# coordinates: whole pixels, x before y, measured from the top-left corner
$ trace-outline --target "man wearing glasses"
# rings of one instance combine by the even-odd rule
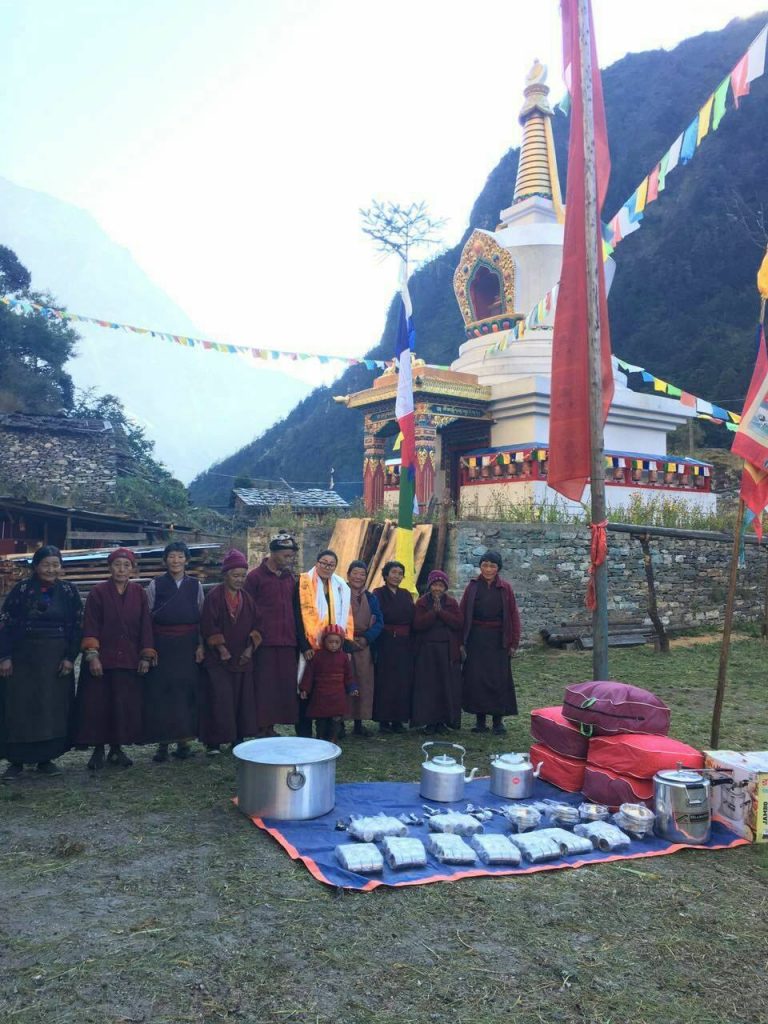
[[[318,553],[315,564],[309,571],[300,575],[294,595],[297,640],[300,652],[298,675],[299,682],[308,662],[321,647],[323,632],[328,625],[334,624],[342,626],[345,631],[345,650],[351,650],[354,642],[354,624],[351,606],[351,593],[347,582],[335,572],[338,562],[337,553],[327,549]],[[304,716],[305,707],[300,705],[296,731],[298,736],[312,736],[312,721]]]

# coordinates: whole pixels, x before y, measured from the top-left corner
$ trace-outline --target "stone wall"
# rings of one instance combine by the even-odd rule
[[[556,632],[559,626],[589,622],[590,614],[584,606],[589,558],[589,532],[586,527],[549,524],[523,524],[464,520],[450,526],[446,564],[456,595],[477,572],[478,557],[489,547],[500,552],[504,562],[504,574],[514,588],[520,605],[525,640],[536,640],[540,629]],[[733,540],[711,536],[692,538],[652,536],[650,542],[659,610],[665,624],[674,629],[722,625]],[[639,540],[631,534],[608,531],[609,624],[648,623],[648,593]],[[765,550],[749,543],[746,551],[747,567],[739,572],[735,610],[736,622],[762,619],[767,565]]]
[[[0,422],[0,490],[7,488],[16,494],[21,489],[29,499],[58,504],[73,505],[96,509],[113,506],[117,479],[118,457],[113,431],[68,431],[63,423],[58,429],[20,429]]]

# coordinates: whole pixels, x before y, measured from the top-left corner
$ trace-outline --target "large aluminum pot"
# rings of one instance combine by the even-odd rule
[[[276,737],[251,740],[237,745],[233,752],[238,761],[237,792],[239,809],[248,816],[274,818],[280,820],[304,820],[318,817],[331,811],[335,804],[335,762],[342,752],[340,747],[327,741],[298,737]]]
[[[709,840],[711,825],[710,798],[710,780],[699,772],[678,767],[678,770],[661,770],[654,777],[654,806],[657,834],[672,842],[691,844],[703,844]]]

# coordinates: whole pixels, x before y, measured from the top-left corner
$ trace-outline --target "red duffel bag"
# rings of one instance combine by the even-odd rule
[[[561,707],[555,706],[531,710],[531,733],[534,739],[544,744],[556,752],[566,756],[583,760],[587,758],[589,739],[582,734],[577,726],[570,722],[563,716]]]
[[[613,681],[591,681],[567,686],[563,706],[564,718],[576,723],[584,735],[610,735],[622,733],[640,733],[666,736],[669,728],[670,710],[658,697],[649,691],[624,683]]]
[[[589,762],[596,766],[609,769],[620,774],[648,780],[660,770],[676,768],[679,762],[685,768],[697,770],[704,767],[704,758],[702,753],[686,744],[667,736],[635,734],[621,734],[612,736],[595,736],[589,742]]]
[[[614,811],[623,803],[636,803],[641,802],[651,807],[653,803],[653,780],[621,775],[606,768],[599,768],[587,762],[585,768],[582,790],[585,797],[592,802],[606,805]]]
[[[565,756],[553,750],[544,744],[538,743],[532,745],[530,749],[530,761],[535,766],[542,765],[539,777],[545,781],[567,792],[581,792],[586,761]]]

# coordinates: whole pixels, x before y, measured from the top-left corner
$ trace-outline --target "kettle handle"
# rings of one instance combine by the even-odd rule
[[[429,757],[427,750],[427,748],[437,746],[453,748],[461,751],[461,762],[463,766],[464,757],[466,753],[466,749],[462,746],[448,741],[427,741],[421,745],[421,748],[425,755],[425,756]]]

